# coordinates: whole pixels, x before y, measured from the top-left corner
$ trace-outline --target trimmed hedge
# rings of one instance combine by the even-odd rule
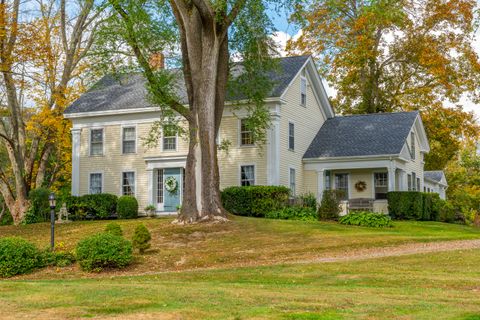
[[[339,224],[372,227],[391,227],[393,226],[390,216],[380,213],[376,213],[368,211],[356,211],[348,214],[339,218]]]
[[[438,194],[434,193],[426,193],[411,191],[406,192],[390,192],[387,194],[389,215],[394,219],[404,220],[440,221],[440,213],[442,205]]]
[[[235,186],[224,189],[221,193],[222,202],[225,209],[233,214],[243,216],[264,217],[269,212],[279,210],[285,207],[288,203],[290,189],[284,186],[247,186],[243,187]]]
[[[122,196],[118,199],[117,206],[117,211],[119,218],[126,219],[137,218],[138,216],[138,203],[135,197],[131,196]]]
[[[9,277],[30,272],[36,269],[44,266],[40,252],[33,244],[22,238],[18,237],[8,237],[0,239],[0,277]]]
[[[308,221],[317,221],[317,213],[315,209],[310,207],[293,206],[291,207],[286,207],[279,210],[269,212],[265,216],[266,218],[273,219],[295,220]]]
[[[106,268],[122,268],[127,266],[133,261],[132,250],[132,243],[120,236],[113,235],[109,233],[100,233],[81,240],[77,245],[76,250],[76,258],[83,270],[88,271],[99,272]]]
[[[72,218],[77,220],[88,219],[106,219],[116,217],[116,213],[118,197],[112,194],[103,193],[101,194],[84,195],[79,197],[73,196],[66,197],[65,201],[68,212],[71,214]]]

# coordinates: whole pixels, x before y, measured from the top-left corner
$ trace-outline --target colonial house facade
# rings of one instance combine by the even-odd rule
[[[412,190],[438,192],[443,198],[447,184],[445,179],[436,180],[424,170],[423,156],[430,149],[419,112],[409,112],[348,116],[335,116],[315,65],[310,56],[280,58],[278,71],[271,75],[275,85],[265,102],[272,118],[265,145],[259,146],[254,140],[243,119],[248,115],[246,109],[238,107],[238,101],[226,103],[218,140],[230,142],[228,150],[219,152],[221,187],[244,185],[284,185],[290,187],[293,196],[312,192],[320,200],[325,189],[340,189],[345,191],[344,206],[346,211],[348,200],[360,198],[373,200],[374,211],[387,212],[386,192],[396,190]],[[173,212],[182,202],[184,172],[189,143],[182,137],[163,130],[157,147],[145,147],[144,138],[161,115],[159,108],[151,105],[147,99],[144,77],[134,74],[124,77],[106,76],[65,110],[65,118],[72,120],[72,194],[105,193],[136,196],[141,208],[154,204],[159,214]],[[176,182],[178,186],[174,192],[168,191],[167,180]],[[184,88],[179,84],[179,96],[185,97]]]

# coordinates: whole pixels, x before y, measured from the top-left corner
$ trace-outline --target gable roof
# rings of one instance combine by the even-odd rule
[[[70,114],[90,112],[96,112],[148,108],[153,107],[147,98],[147,91],[145,87],[146,80],[139,72],[120,76],[107,75],[102,78],[88,91],[70,105],[64,112],[66,115]],[[279,58],[278,67],[276,71],[270,73],[269,76],[273,81],[274,85],[267,98],[271,98],[280,97],[302,68],[311,56],[295,56],[289,57]],[[183,104],[188,104],[185,86],[179,69],[174,69],[171,71],[179,73],[179,77],[174,85],[177,95]],[[246,98],[230,91],[227,91],[227,100],[241,100]],[[234,75],[241,72],[241,62],[231,71]]]
[[[444,172],[441,170],[437,170],[435,171],[424,171],[424,178],[433,182],[434,182],[447,185],[446,184],[446,178]]]
[[[303,159],[320,158],[345,157],[366,156],[395,155],[399,155],[406,142],[407,138],[419,115],[418,111],[412,112],[382,113],[373,114],[344,116],[339,116],[326,120],[307,150]]]

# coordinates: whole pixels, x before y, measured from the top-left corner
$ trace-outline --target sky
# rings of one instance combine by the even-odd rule
[[[278,31],[273,37],[279,46],[280,50],[280,54],[284,55],[286,51],[284,51],[286,43],[290,38],[295,37],[299,35],[301,31],[299,28],[294,25],[289,23],[288,20],[289,13],[283,9],[281,12],[277,12],[273,9],[268,12],[275,26]],[[463,97],[459,102],[463,107],[465,111],[471,111],[475,112],[477,120],[480,120],[480,104],[476,104],[474,103],[466,97]],[[474,43],[473,41],[473,46],[480,57],[480,27],[476,33]],[[336,91],[332,88],[324,81],[324,85],[329,96],[334,96]],[[480,0],[478,0],[479,5],[480,7]]]

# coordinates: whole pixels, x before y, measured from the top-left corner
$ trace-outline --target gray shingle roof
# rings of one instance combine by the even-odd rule
[[[440,170],[436,171],[425,171],[424,174],[424,178],[433,181],[440,182],[442,179],[444,172]]]
[[[88,91],[75,101],[65,110],[65,114],[106,111],[128,109],[144,108],[152,106],[147,97],[147,91],[145,87],[145,78],[139,73],[119,76],[106,75],[101,79]],[[296,56],[292,57],[279,58],[278,70],[269,75],[274,83],[274,87],[268,97],[280,97],[284,91],[310,56]],[[187,104],[186,92],[184,84],[180,77],[175,87],[178,95],[182,103]],[[227,92],[227,98],[238,100],[244,98],[232,92]]]
[[[413,112],[383,113],[374,114],[345,116],[340,116],[329,119],[324,123],[306,152],[303,158],[353,157],[351,156],[368,156],[400,154],[412,127],[419,112]]]

